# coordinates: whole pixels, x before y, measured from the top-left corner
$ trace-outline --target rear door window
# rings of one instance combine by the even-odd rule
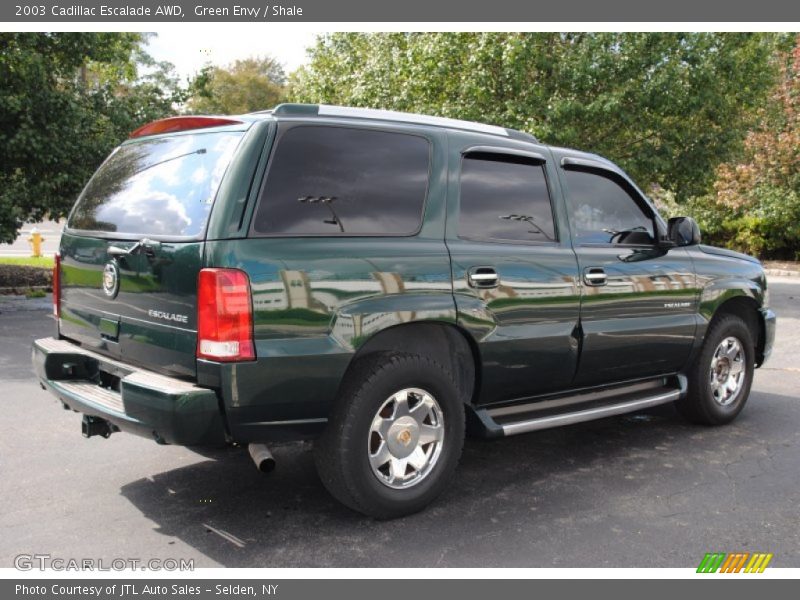
[[[429,178],[430,144],[424,137],[402,133],[331,126],[303,126],[287,129],[279,139],[260,198],[253,225],[255,234],[332,236],[363,235],[412,235],[420,229]]]
[[[146,139],[119,146],[94,175],[80,196],[68,222],[69,229],[134,236],[197,237],[203,233],[220,182],[242,136],[243,132],[211,132]]]
[[[460,181],[459,237],[475,240],[521,242],[556,242],[553,213],[543,163],[522,157],[490,153],[472,153],[463,159]]]

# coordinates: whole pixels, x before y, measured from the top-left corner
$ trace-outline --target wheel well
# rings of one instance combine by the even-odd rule
[[[469,336],[455,325],[436,322],[418,322],[393,326],[374,335],[358,350],[348,366],[345,376],[346,379],[356,363],[367,355],[382,352],[405,352],[426,356],[445,367],[454,375],[460,398],[466,403],[471,403],[478,393],[480,380],[480,362],[478,349]]]
[[[716,311],[713,318],[716,319],[722,315],[729,314],[737,316],[743,320],[747,325],[752,334],[755,345],[756,363],[758,366],[763,360],[763,356],[765,336],[765,325],[758,310],[758,304],[751,298],[742,296],[738,296],[725,301]]]

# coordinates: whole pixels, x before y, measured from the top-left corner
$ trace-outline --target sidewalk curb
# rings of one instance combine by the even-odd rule
[[[777,269],[765,269],[765,273],[769,276],[776,277],[785,277],[800,278],[800,271],[789,270]]]

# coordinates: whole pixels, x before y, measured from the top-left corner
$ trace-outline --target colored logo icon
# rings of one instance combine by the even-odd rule
[[[697,573],[763,573],[769,564],[773,557],[773,553],[706,553],[703,559],[696,570]]]

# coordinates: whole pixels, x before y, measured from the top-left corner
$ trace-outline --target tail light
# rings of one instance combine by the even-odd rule
[[[198,326],[197,357],[218,361],[228,362],[250,360],[255,358],[252,311],[249,278],[243,271],[232,269],[209,268],[200,270],[198,281]]]
[[[60,254],[56,253],[54,257],[54,264],[52,278],[52,280],[53,313],[57,320],[60,317],[61,277],[60,270],[61,263]]]

